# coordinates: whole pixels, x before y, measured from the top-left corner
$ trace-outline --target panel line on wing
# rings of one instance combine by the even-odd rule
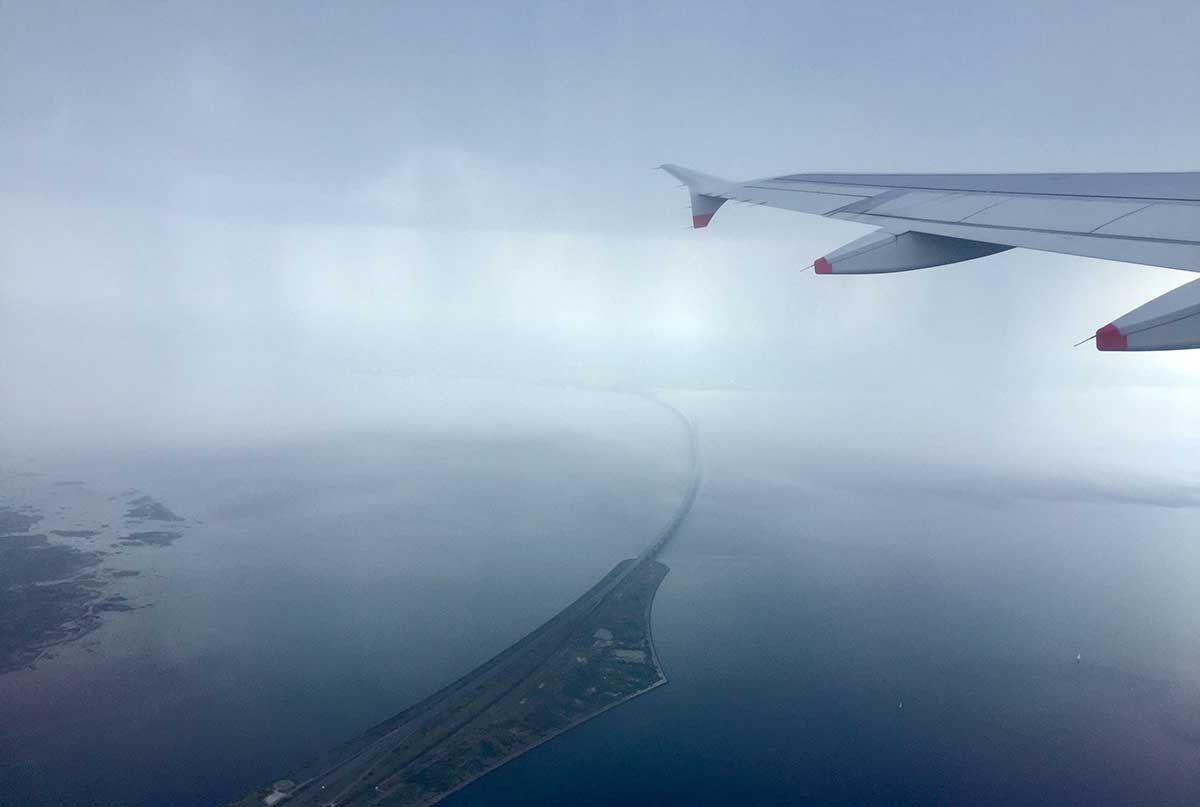
[[[774,182],[784,182],[822,184],[835,184],[868,188],[884,187],[904,190],[975,194],[1002,195],[1020,197],[1036,197],[1074,199],[1117,200],[1153,203],[1195,204],[1200,203],[1200,198],[1193,196],[1161,196],[1102,194],[1094,193],[1070,193],[1024,190],[978,189],[943,187],[924,185],[902,185],[885,182],[856,182],[839,178],[836,183],[826,180],[796,175],[770,178]]]
[[[891,214],[875,214],[868,212],[854,215],[865,218],[888,219],[936,224],[951,226],[967,226],[976,228],[1018,232],[1025,232],[1054,235],[1102,239],[1117,241],[1131,241],[1180,245],[1185,246],[1200,246],[1200,241],[1193,240],[1160,238],[1141,236],[1047,229],[1025,226],[989,224],[969,221],[955,221],[921,218]]]
[[[1200,316],[1200,311],[1195,311],[1181,315],[1173,319],[1159,321],[1155,321],[1141,328],[1132,328],[1127,331],[1123,331],[1123,335],[1129,336],[1179,322],[1193,317]]]
[[[822,190],[791,188],[787,188],[771,187],[759,185],[744,184],[739,187],[771,191],[779,191],[795,193],[806,193],[822,195],[837,196],[859,199],[870,195],[850,193],[845,193]]]
[[[825,214],[827,216],[831,216],[837,213],[865,213],[889,201],[901,198],[909,192],[905,189],[892,189],[876,195],[863,198]]]
[[[1001,199],[978,210],[958,220],[958,223],[971,223],[969,220],[974,216],[981,214],[988,211],[1009,200],[1005,199]]]
[[[1088,232],[1093,233],[1118,221],[1127,217],[1143,211],[1155,205],[1151,202],[1139,207],[1134,210],[1123,213],[1110,220],[1103,223]]]

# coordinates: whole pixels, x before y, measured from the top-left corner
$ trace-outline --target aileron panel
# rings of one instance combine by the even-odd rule
[[[1098,233],[1143,238],[1153,238],[1190,241],[1200,241],[1200,205],[1154,204],[1107,224],[1096,231]]]
[[[1130,214],[1144,207],[1145,203],[1131,202],[1051,198],[1025,198],[1017,197],[985,209],[964,219],[962,223],[1059,231],[1071,233],[1087,233],[1119,218]]]

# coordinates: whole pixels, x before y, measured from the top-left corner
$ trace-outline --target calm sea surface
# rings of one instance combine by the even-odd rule
[[[967,804],[1194,804],[1200,797],[1200,560],[1196,510],[1109,501],[1049,500],[894,485],[883,492],[836,483],[789,447],[745,449],[744,436],[754,405],[697,395],[674,400],[700,420],[707,478],[694,512],[663,560],[672,568],[655,601],[652,630],[671,684],[591,721],[457,793],[447,804]],[[212,805],[233,798],[395,712],[495,653],[565,605],[622,558],[634,555],[669,516],[686,481],[684,437],[669,416],[637,399],[573,392],[587,400],[549,425],[353,431],[211,452],[175,453],[44,470],[45,478],[6,476],[5,498],[26,497],[62,518],[86,523],[111,493],[138,486],[194,522],[174,546],[125,548],[105,564],[142,572],[120,582],[120,591],[148,608],[109,617],[102,628],[33,669],[0,677],[0,802],[5,804]],[[68,499],[49,483],[58,478],[83,479],[95,495]]]

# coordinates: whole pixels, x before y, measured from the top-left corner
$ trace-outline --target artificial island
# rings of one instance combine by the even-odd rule
[[[662,403],[687,427],[692,474],[688,487],[672,519],[638,558],[623,560],[578,599],[516,643],[447,686],[273,784],[255,789],[230,807],[258,807],[262,805],[388,805],[394,807],[432,805],[494,769],[583,722],[667,682],[652,643],[650,617],[654,596],[669,569],[656,559],[688,516],[699,488],[701,475],[695,427],[678,411]]]

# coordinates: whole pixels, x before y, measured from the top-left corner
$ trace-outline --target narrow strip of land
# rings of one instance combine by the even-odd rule
[[[670,410],[687,428],[690,474],[688,486],[672,518],[637,558],[621,561],[586,593],[517,643],[427,698],[271,786],[259,788],[235,804],[239,807],[286,802],[290,805],[430,805],[499,766],[608,709],[667,682],[651,642],[650,617],[653,598],[668,568],[655,560],[678,531],[694,504],[701,478],[698,442],[694,425],[676,409],[656,399],[650,400]]]

